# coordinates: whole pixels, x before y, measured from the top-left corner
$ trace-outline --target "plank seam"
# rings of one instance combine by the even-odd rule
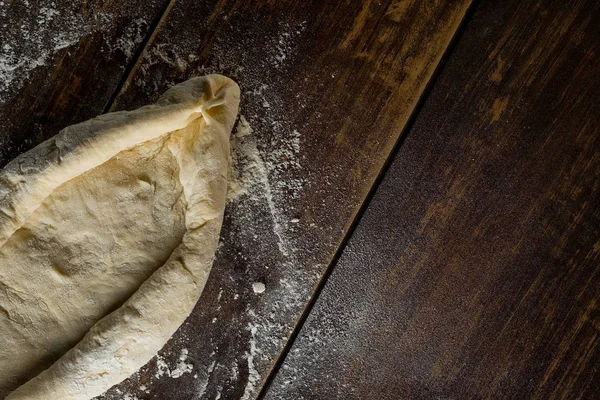
[[[176,2],[176,0],[170,0],[168,4],[162,10],[158,18],[153,21],[150,26],[147,33],[132,58],[132,60],[126,67],[120,80],[105,106],[102,113],[113,112],[116,104],[116,100],[123,90],[126,89],[137,70],[143,59],[143,56],[146,50],[153,42],[160,29]]]

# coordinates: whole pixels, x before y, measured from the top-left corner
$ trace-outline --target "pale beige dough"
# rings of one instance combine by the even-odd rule
[[[200,295],[211,267],[218,240],[225,202],[229,156],[229,136],[238,111],[239,87],[230,79],[217,75],[191,79],[171,89],[154,105],[129,112],[113,113],[67,128],[53,138],[14,160],[0,172],[0,396],[8,400],[91,399],[126,378],[150,360],[188,316]]]

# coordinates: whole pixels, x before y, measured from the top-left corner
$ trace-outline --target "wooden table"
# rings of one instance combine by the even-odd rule
[[[243,89],[241,111],[254,133],[237,141],[238,149],[256,148],[262,175],[248,186],[248,193],[228,203],[219,251],[207,286],[193,314],[157,357],[130,379],[110,390],[102,399],[230,399],[571,398],[600,399],[599,377],[600,225],[600,7],[597,2],[523,1],[268,1],[246,2],[223,0],[86,1],[24,2],[5,0],[0,9],[0,157],[3,164],[69,125],[110,110],[132,109],[152,102],[168,87],[198,74],[221,73],[234,77]],[[257,174],[243,153],[238,160],[242,173]],[[266,291],[253,290],[262,282]]]

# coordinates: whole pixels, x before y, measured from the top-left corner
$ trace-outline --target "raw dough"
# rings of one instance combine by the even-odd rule
[[[226,197],[229,136],[238,111],[239,87],[231,80],[218,74],[189,80],[168,90],[156,104],[129,112],[111,113],[65,129],[54,137],[12,161],[0,173],[0,399],[13,400],[82,400],[97,396],[135,372],[156,354],[191,312],[203,289],[209,273],[218,241]]]

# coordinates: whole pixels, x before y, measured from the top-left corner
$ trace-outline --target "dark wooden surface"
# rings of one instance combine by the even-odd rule
[[[0,128],[0,167],[18,155],[54,135],[61,129],[74,123],[81,122],[102,113],[118,84],[126,68],[134,57],[145,36],[161,15],[168,2],[167,0],[129,0],[116,2],[108,0],[75,1],[59,0],[50,1],[32,0],[25,1],[3,0],[0,6]]]
[[[355,232],[265,398],[270,399],[600,399],[600,264],[600,3],[593,1],[487,1],[481,2]]]
[[[277,358],[306,303],[341,242],[464,15],[470,1],[273,1],[251,2],[179,0],[169,12],[115,102],[114,109],[132,109],[155,100],[169,86],[193,76],[214,72],[232,75],[242,87],[241,111],[255,132],[245,140],[256,143],[268,175],[245,196],[228,205],[221,244],[210,279],[195,312],[164,349],[160,358],[151,362],[139,374],[108,393],[105,399],[121,399],[126,392],[141,399],[253,399]],[[157,363],[162,360],[172,369],[182,349],[188,349],[193,371],[173,380],[160,375]],[[253,293],[252,283],[263,282],[267,290],[261,294]]]
[[[599,171],[599,11],[597,2],[482,1],[344,253],[280,370],[271,370],[298,319],[343,240],[472,1],[285,1],[239,2],[231,0],[30,2],[4,1],[0,10],[0,164],[69,126],[107,110],[130,109],[150,103],[168,87],[197,74],[222,73],[236,78],[243,90],[241,111],[255,131],[249,138],[234,139],[241,148],[258,147],[266,175],[227,208],[221,246],[206,291],[191,317],[156,359],[135,376],[107,393],[103,399],[254,399],[269,374],[275,375],[267,399],[528,398],[600,398],[598,335],[600,329],[598,261],[600,224]],[[194,365],[177,378],[159,372],[176,368],[182,348],[190,352],[181,365]],[[139,61],[136,52],[161,19]],[[110,101],[121,80],[126,84],[114,103]],[[266,284],[265,293],[253,293],[255,281]],[[257,172],[247,158],[240,168]]]

